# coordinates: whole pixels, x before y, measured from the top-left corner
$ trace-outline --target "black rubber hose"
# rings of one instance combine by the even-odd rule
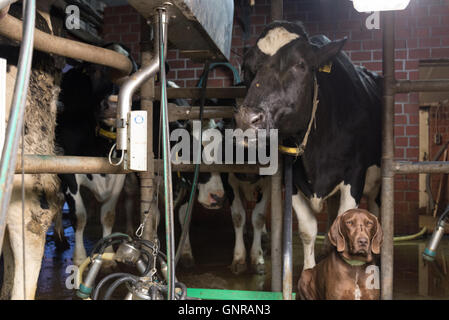
[[[143,276],[147,275],[150,271],[152,268],[152,258],[150,253],[145,250],[141,250],[141,254],[144,255],[147,259],[147,265],[144,272],[143,271]]]
[[[102,279],[97,285],[92,292],[92,296],[91,294],[93,300],[97,300],[98,299],[98,295],[101,288],[106,282],[114,278],[121,277],[129,276],[131,274],[125,273],[113,273],[115,274],[111,274]]]
[[[117,237],[124,238],[125,238],[130,241],[133,239],[128,235],[120,233],[113,233],[101,239],[96,243],[91,252],[91,257],[97,252],[98,248],[99,248],[105,245],[105,243],[106,243],[114,238],[119,238]],[[108,244],[106,247],[109,246]]]
[[[126,276],[116,280],[108,289],[105,294],[104,299],[105,300],[110,300],[111,297],[115,290],[122,284],[128,282],[132,282],[130,283],[134,284],[138,281],[132,275],[128,275]]]
[[[200,165],[200,163],[195,164],[194,177],[192,184],[192,187],[187,208],[186,215],[182,224],[182,230],[176,253],[174,262],[176,266],[180,258],[182,250],[186,240],[190,224],[194,201],[196,193],[196,188],[198,180]],[[210,66],[210,62],[206,61],[203,72],[204,76],[204,80],[202,84],[201,90],[200,103],[200,111],[199,118],[201,126],[200,129],[200,138],[199,145],[202,146],[202,125],[204,106],[205,104],[207,84],[209,76]]]

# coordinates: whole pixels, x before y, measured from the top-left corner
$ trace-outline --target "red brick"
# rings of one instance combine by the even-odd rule
[[[121,23],[140,23],[140,19],[139,15],[133,14],[130,14],[126,15],[121,15],[120,19]]]
[[[417,26],[421,27],[424,26],[438,26],[439,24],[439,19],[433,16],[429,16],[427,17],[423,17],[419,19],[417,19]]]
[[[195,71],[193,70],[178,70],[177,73],[178,78],[181,79],[191,79],[195,78]]]
[[[416,137],[419,133],[419,126],[413,125],[411,125],[406,127],[406,135],[409,136],[415,135]],[[417,153],[417,150],[416,151]]]
[[[354,61],[367,61],[371,60],[371,52],[367,51],[352,51],[351,54],[351,59]]]
[[[440,27],[432,27],[431,29],[431,33],[433,37],[438,36],[447,36],[449,33],[449,27],[447,26],[444,26]]]
[[[394,136],[398,137],[399,136],[404,136],[405,134],[405,127],[401,125],[395,125],[394,128]]]
[[[408,138],[406,137],[398,137],[396,138],[395,139],[395,146],[398,147],[406,147],[410,146],[408,144]]]
[[[139,40],[139,34],[135,33],[130,33],[126,34],[123,34],[121,37],[121,41],[127,43],[131,43],[138,42]]]
[[[449,15],[449,7],[446,3],[446,5],[442,5],[430,6],[429,9],[429,14],[432,15]]]
[[[431,51],[431,58],[437,59],[440,58],[449,58],[449,48],[432,48]]]
[[[343,49],[344,50],[346,51],[359,50],[361,49],[362,43],[361,41],[354,41],[348,40],[345,45]]]
[[[439,47],[441,43],[441,39],[439,38],[421,38],[423,39],[419,39],[419,47],[422,48],[426,48]]]
[[[408,54],[409,59],[428,59],[430,56],[430,49],[411,49],[413,50],[409,50],[409,56]]]
[[[416,192],[407,192],[406,191],[405,196],[406,201],[418,201],[419,199],[418,193]]]
[[[426,37],[428,37],[430,35],[429,28],[425,27],[426,28],[419,28],[415,29],[415,36],[419,38]]]

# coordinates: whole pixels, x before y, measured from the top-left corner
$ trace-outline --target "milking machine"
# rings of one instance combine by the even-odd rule
[[[446,207],[446,208],[439,218],[431,238],[428,244],[423,253],[423,258],[428,261],[433,262],[435,259],[436,255],[436,251],[441,240],[444,234],[445,227],[449,220],[448,221],[449,210],[449,206]]]
[[[125,285],[127,292],[123,300],[162,300],[167,297],[168,287],[167,260],[165,254],[159,250],[159,243],[137,238],[135,240],[126,234],[118,233],[114,233],[100,240],[93,249],[90,256],[81,264],[78,273],[79,288],[77,291],[77,296],[83,299],[102,300],[110,300],[116,292],[118,288]],[[95,281],[98,275],[102,265],[105,260],[113,260],[134,268],[137,272],[137,274],[119,272],[110,274],[102,279],[95,285]],[[174,298],[177,300],[185,299],[187,292],[186,286],[175,279],[175,289]],[[106,249],[116,244],[118,247],[115,254],[106,252]],[[83,281],[83,275],[85,268],[90,265],[90,267]]]

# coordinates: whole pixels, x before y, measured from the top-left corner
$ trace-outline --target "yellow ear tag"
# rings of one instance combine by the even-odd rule
[[[319,70],[321,72],[327,73],[331,73],[332,66],[332,62],[329,62],[329,63],[320,67]]]

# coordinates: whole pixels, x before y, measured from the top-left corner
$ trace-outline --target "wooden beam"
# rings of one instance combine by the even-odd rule
[[[429,108],[420,107],[419,112],[419,161],[429,161]],[[420,214],[427,214],[429,209],[428,202],[428,195],[426,191],[426,174],[419,174],[419,210]]]
[[[172,122],[179,120],[199,120],[199,107],[195,106],[193,107],[179,106],[175,104],[169,103],[169,121]],[[203,117],[204,119],[231,118],[234,116],[234,108],[230,106],[214,106],[210,107],[204,107]]]

